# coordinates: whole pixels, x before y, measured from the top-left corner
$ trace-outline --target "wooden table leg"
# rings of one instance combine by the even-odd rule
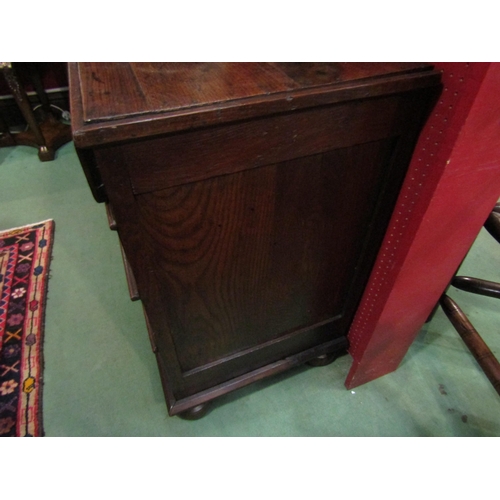
[[[3,62],[5,63],[0,63],[0,68],[19,108],[21,111],[33,135],[35,143],[38,147],[38,155],[41,161],[49,161],[54,159],[54,149],[47,146],[44,136],[37,122],[25,91],[20,84],[12,64]]]

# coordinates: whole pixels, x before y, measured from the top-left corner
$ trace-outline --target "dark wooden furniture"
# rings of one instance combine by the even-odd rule
[[[41,80],[34,63],[24,63],[30,70],[30,75],[41,103],[39,114],[41,118],[37,120],[27,95],[17,75],[12,63],[8,62],[1,62],[0,69],[28,126],[27,130],[12,134],[6,122],[0,116],[0,146],[24,145],[33,147],[38,149],[38,156],[41,161],[52,161],[55,157],[55,152],[58,148],[72,140],[71,129],[69,125],[62,122],[60,118],[55,116],[43,87]]]
[[[430,65],[410,63],[71,63],[70,88],[73,134],[79,157],[96,200],[108,203],[111,225],[117,229],[139,296],[143,303],[153,348],[156,354],[170,415],[201,416],[208,401],[252,382],[306,362],[322,364],[346,350],[348,330],[383,237],[421,127],[440,91],[440,76]]]

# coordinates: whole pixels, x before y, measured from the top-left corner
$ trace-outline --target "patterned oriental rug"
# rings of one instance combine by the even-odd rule
[[[43,436],[41,404],[42,378],[42,347],[48,275],[55,224],[50,220],[32,225],[0,232],[0,437],[15,436]]]

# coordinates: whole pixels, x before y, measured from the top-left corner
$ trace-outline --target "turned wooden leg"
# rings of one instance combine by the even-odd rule
[[[500,363],[463,312],[455,302],[450,297],[443,295],[440,301],[443,310],[462,339],[499,395],[500,395]]]
[[[5,77],[5,79],[23,116],[28,124],[37,146],[38,146],[38,156],[41,161],[50,161],[54,159],[55,155],[54,149],[47,146],[44,136],[37,122],[25,91],[20,84],[11,63],[1,63],[0,67]]]
[[[38,71],[35,63],[29,63],[27,62],[23,64],[29,69],[29,75],[41,104],[41,107],[44,113],[44,120],[47,115],[51,113],[51,108],[49,100],[44,88],[40,75]]]
[[[206,402],[208,403],[203,403],[196,406],[190,409],[178,414],[179,417],[185,420],[196,420],[201,418],[206,415],[210,407],[210,402]]]
[[[489,281],[471,277],[463,276],[457,276],[453,278],[451,283],[455,288],[472,293],[491,297],[496,298],[500,298],[500,283],[494,282]]]

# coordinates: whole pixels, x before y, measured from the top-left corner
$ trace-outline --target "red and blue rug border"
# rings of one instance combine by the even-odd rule
[[[47,291],[55,225],[53,219],[0,232],[0,437],[13,436],[43,436],[42,411],[43,353],[44,320],[46,307]]]

